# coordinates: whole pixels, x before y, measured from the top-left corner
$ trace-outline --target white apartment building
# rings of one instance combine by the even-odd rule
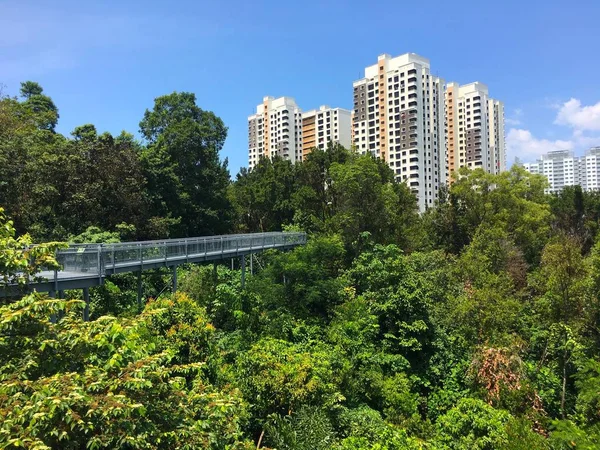
[[[582,180],[586,180],[586,185],[588,185],[586,171],[581,169],[586,165],[582,164],[582,160],[587,162],[587,155],[581,158],[575,157],[572,151],[566,150],[559,150],[546,153],[543,155],[534,163],[524,163],[523,166],[527,171],[531,173],[544,175],[548,179],[549,187],[544,191],[547,193],[558,193],[566,186],[583,185]],[[592,188],[595,175],[590,174],[589,181],[590,188],[586,186],[586,190]],[[594,162],[595,156],[590,156],[590,172]],[[598,185],[596,184],[595,190]]]
[[[393,58],[388,54],[379,55],[377,64],[365,68],[365,78],[353,82],[354,94],[354,106],[352,127],[353,143],[356,150],[363,154],[368,152],[386,161],[395,172],[397,181],[404,181],[417,196],[419,208],[422,212],[433,205],[438,196],[439,187],[446,182],[446,150],[444,116],[444,82],[441,78],[431,75],[429,60],[413,53],[409,53]]]
[[[589,191],[590,190],[600,190],[600,147],[594,147],[587,150],[584,156],[579,158],[580,182],[582,189]]]
[[[263,103],[257,106],[256,113],[248,117],[249,159],[249,169],[253,168],[258,162],[261,157],[270,157],[279,156],[294,163],[302,159],[302,113],[292,97],[281,97],[276,99],[272,97],[264,97]]]
[[[494,163],[495,167],[493,173],[498,173],[506,171],[506,153],[505,132],[504,103],[498,100],[490,99],[488,101],[488,111],[489,143],[490,151],[494,156]]]
[[[465,166],[471,169],[481,168],[490,173],[498,173],[505,169],[504,114],[502,102],[489,98],[487,86],[479,82],[475,82],[461,86],[456,83],[448,83],[445,90],[446,116],[447,158],[447,173],[450,174]]]
[[[351,149],[351,111],[340,108],[331,108],[328,106],[321,106],[318,110],[316,109],[302,113],[302,154],[304,158],[314,148],[325,150],[330,142],[338,143],[348,149]]]

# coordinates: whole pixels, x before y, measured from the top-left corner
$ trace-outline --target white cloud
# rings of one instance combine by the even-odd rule
[[[506,141],[507,153],[507,162],[510,164],[516,157],[525,162],[534,160],[544,153],[555,150],[573,149],[575,145],[572,140],[557,140],[539,139],[533,136],[529,130],[512,128],[508,132]]]
[[[521,119],[523,115],[523,112],[521,108],[516,108],[518,109],[514,109],[510,117],[505,118],[505,122],[507,125],[514,126],[521,125]]]
[[[600,102],[593,105],[586,106],[582,106],[581,101],[578,99],[572,98],[561,106],[560,107],[555,122],[557,124],[570,126],[577,131],[595,131],[600,130]]]

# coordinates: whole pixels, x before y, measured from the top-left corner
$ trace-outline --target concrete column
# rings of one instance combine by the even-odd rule
[[[90,301],[89,294],[89,288],[85,287],[87,288],[83,288],[83,294],[85,305],[85,307],[83,313],[83,320],[85,321],[89,321],[89,305]]]
[[[50,317],[51,324],[52,323],[56,323],[58,319],[57,315],[56,314],[52,314]],[[48,292],[48,295],[49,297],[54,299],[56,296],[56,291],[52,290]]]
[[[253,255],[251,252],[250,257],[250,274],[253,274]]]
[[[141,313],[143,307],[142,302],[143,287],[142,284],[142,272],[138,270],[137,277],[137,285],[138,283],[137,290],[137,303],[138,309]]]
[[[173,272],[172,279],[173,280],[172,291],[174,294],[177,290],[177,266],[173,266],[172,271]]]
[[[241,272],[241,286],[243,290],[245,286],[246,264],[245,257],[245,256],[241,256],[240,258]]]

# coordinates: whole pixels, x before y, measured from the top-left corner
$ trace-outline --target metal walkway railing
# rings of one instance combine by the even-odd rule
[[[47,280],[31,285],[39,291],[59,291],[69,289],[78,289],[101,284],[104,277],[114,274],[128,272],[136,272],[159,267],[170,267],[188,263],[222,260],[259,252],[268,249],[289,249],[306,243],[306,234],[297,232],[272,232],[264,233],[229,235],[150,241],[117,243],[113,244],[72,244],[66,249],[57,252],[57,259],[61,266],[62,270],[41,272],[40,276]]]

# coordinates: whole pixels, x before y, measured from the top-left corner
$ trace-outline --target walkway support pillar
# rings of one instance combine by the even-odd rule
[[[245,256],[240,257],[241,273],[241,286],[243,290],[245,286],[246,264]]]
[[[52,323],[56,323],[58,320],[58,318],[56,314],[51,314],[50,317],[50,322]],[[50,290],[48,294],[49,297],[54,299],[55,297],[56,299],[56,291],[54,290]]]
[[[177,290],[177,266],[173,266],[172,271],[172,291],[174,294]]]
[[[62,300],[66,297],[64,297],[64,292],[63,290],[59,290],[58,293],[58,299]],[[62,319],[64,316],[64,310],[60,310],[58,315],[58,319]]]
[[[137,275],[137,303],[138,309],[141,313],[142,309],[142,295],[143,291],[142,282],[142,272],[138,270]]]
[[[249,255],[250,261],[250,273],[252,276],[253,272],[253,253],[250,253],[250,257]]]
[[[87,322],[88,320],[89,322],[89,305],[90,301],[89,294],[89,288],[87,287],[83,289],[83,294],[85,305],[85,307],[83,311],[83,320]]]

